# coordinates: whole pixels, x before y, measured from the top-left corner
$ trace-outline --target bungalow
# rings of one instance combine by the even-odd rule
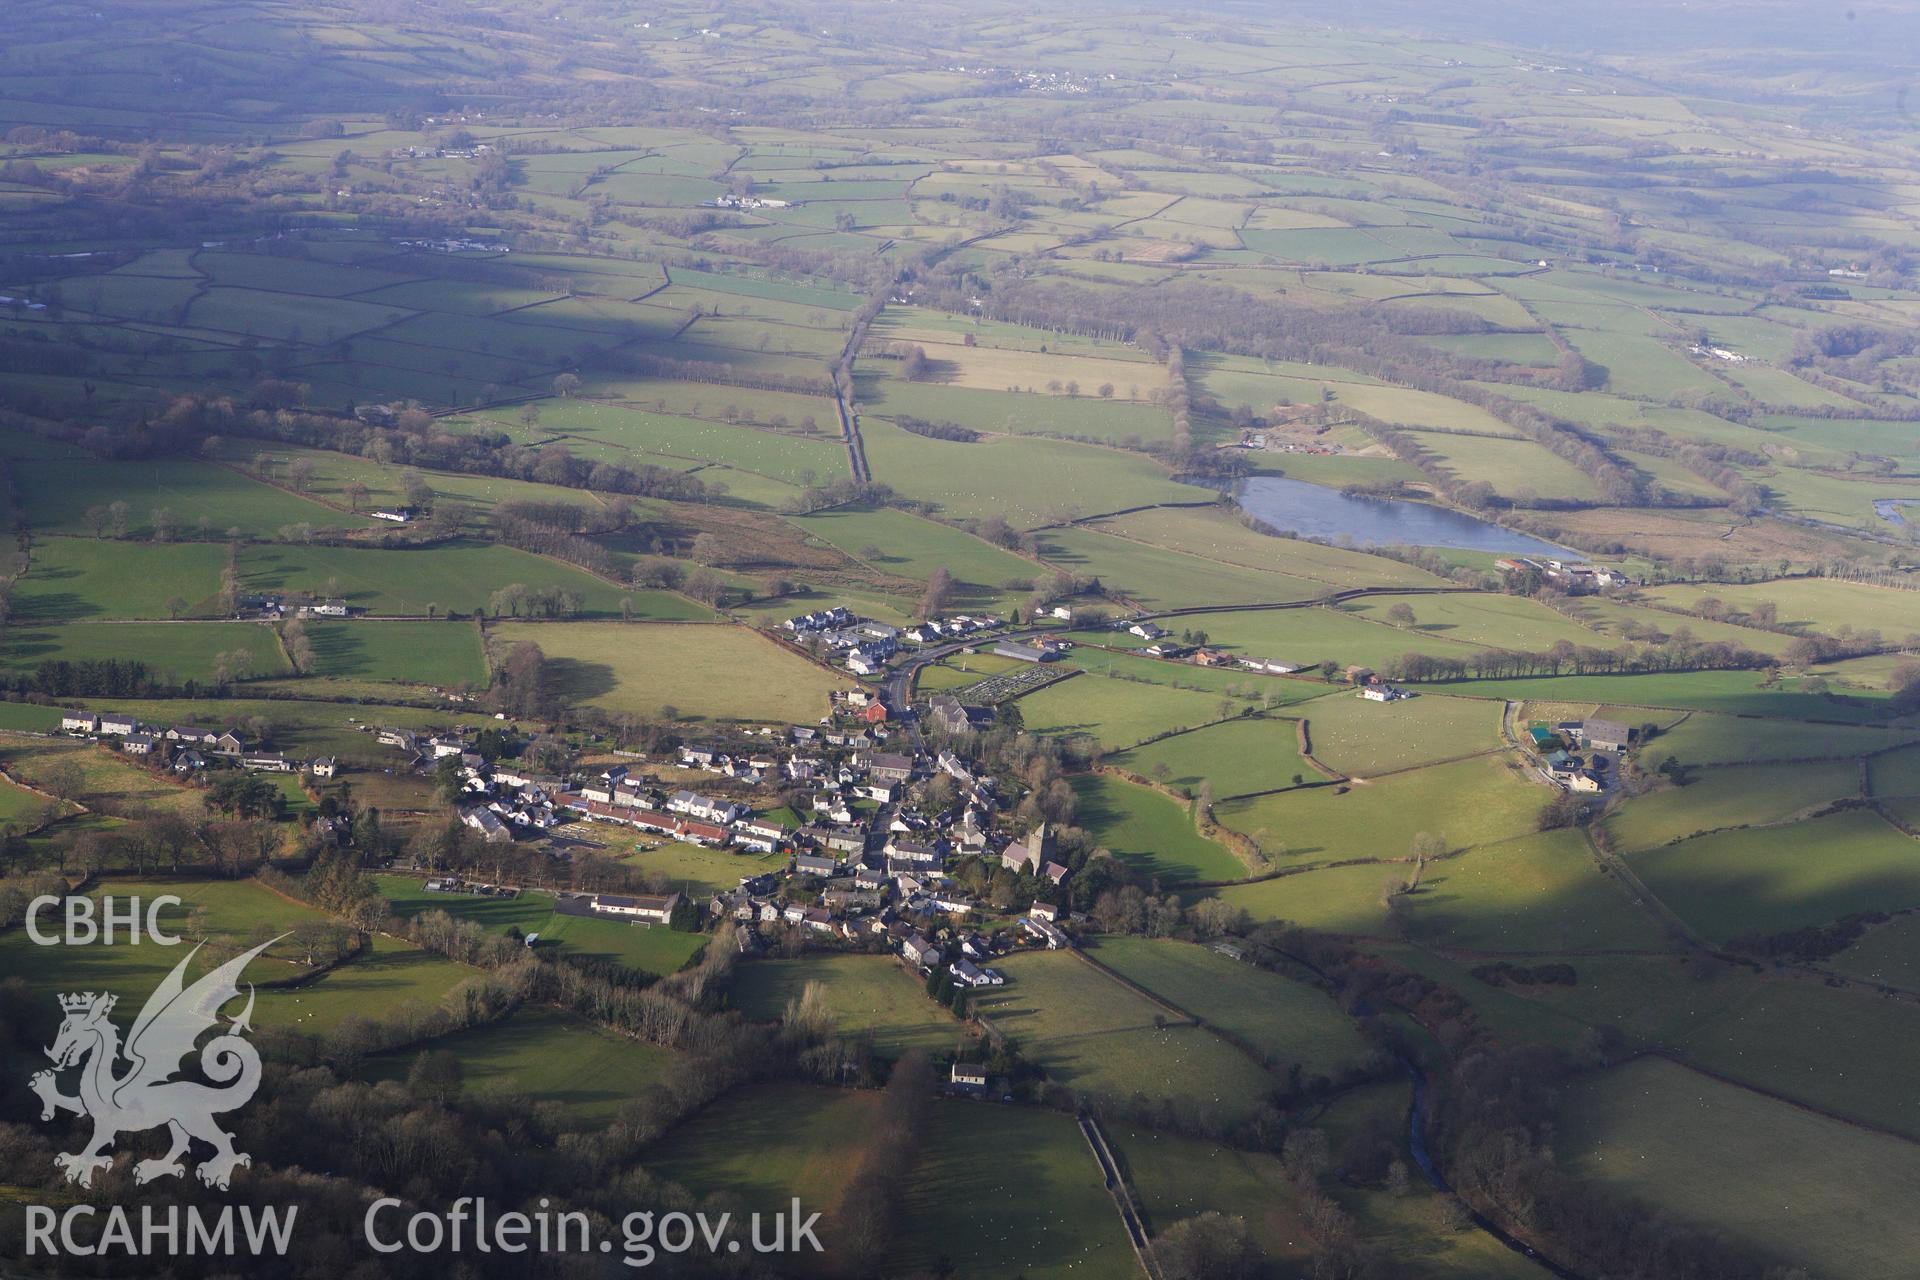
[[[90,712],[65,712],[62,718],[60,727],[63,732],[92,734],[99,731],[100,721],[98,716]]]
[[[330,599],[311,606],[309,611],[316,616],[333,617],[346,617],[349,613],[349,607],[344,600],[336,599]]]
[[[513,838],[511,830],[494,812],[485,808],[475,808],[462,811],[460,818],[463,823],[480,834],[486,843],[509,843]]]
[[[669,923],[673,913],[679,904],[681,895],[674,893],[663,895],[617,895],[599,894],[592,899],[592,907],[597,913],[661,924]]]
[[[1051,921],[1037,918],[1031,915],[1022,918],[1020,922],[1023,929],[1040,939],[1049,950],[1071,949],[1072,945],[1071,939]]]
[[[242,756],[240,763],[244,769],[257,772],[291,773],[295,771],[292,762],[277,754],[269,753],[257,753]]]
[[[972,988],[978,988],[1004,985],[1004,977],[993,970],[980,968],[968,960],[963,959],[955,961],[950,967],[956,984]]]
[[[1359,695],[1362,699],[1382,703],[1394,701],[1401,697],[1405,696],[1403,692],[1387,685],[1367,685],[1361,689]]]
[[[1169,633],[1152,622],[1144,621],[1135,623],[1127,627],[1128,633],[1145,640],[1152,641],[1157,640]]]
[[[913,933],[901,945],[901,955],[911,963],[923,968],[931,968],[940,964],[942,959],[940,950],[918,933]]]
[[[965,1065],[955,1062],[950,1069],[949,1091],[956,1093],[977,1096],[984,1096],[988,1087],[988,1077],[985,1068],[975,1065]]]
[[[731,842],[731,831],[726,827],[711,823],[691,820],[682,820],[674,834],[681,841],[709,847],[724,847]]]
[[[975,904],[963,895],[946,892],[936,892],[932,897],[932,904],[937,910],[956,915],[966,915],[971,913]]]

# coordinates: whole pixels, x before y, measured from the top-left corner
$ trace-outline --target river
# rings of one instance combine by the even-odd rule
[[[1415,501],[1352,496],[1324,486],[1282,477],[1253,476],[1240,483],[1235,496],[1241,508],[1274,529],[1312,539],[1368,545],[1403,545],[1474,550],[1500,555],[1529,555],[1578,560],[1578,554],[1556,545],[1447,508]]]

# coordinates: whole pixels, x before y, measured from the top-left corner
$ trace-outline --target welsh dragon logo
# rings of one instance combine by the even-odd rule
[[[188,986],[183,979],[199,947],[195,947],[157,987],[133,1023],[124,1044],[110,1017],[118,997],[91,993],[61,995],[64,1018],[54,1045],[45,1051],[56,1067],[35,1073],[29,1085],[43,1102],[42,1121],[64,1110],[94,1120],[93,1136],[79,1152],[58,1154],[54,1161],[72,1183],[90,1187],[94,1174],[112,1165],[108,1152],[119,1135],[166,1126],[172,1145],[163,1157],[138,1161],[133,1170],[138,1184],[185,1173],[184,1157],[195,1139],[215,1149],[195,1170],[202,1183],[225,1190],[235,1169],[252,1163],[213,1118],[247,1104],[261,1083],[261,1064],[257,1050],[242,1036],[249,1031],[254,999],[250,984],[245,1009],[199,1051],[200,1069],[211,1084],[173,1079],[204,1033],[220,1025],[219,1009],[240,994],[238,985],[244,968],[278,938],[231,959]],[[78,1093],[72,1097],[59,1092],[58,1073],[78,1067]]]

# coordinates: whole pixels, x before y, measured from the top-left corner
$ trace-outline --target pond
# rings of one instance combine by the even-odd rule
[[[1534,555],[1558,558],[1581,558],[1565,548],[1447,508],[1413,501],[1352,496],[1324,486],[1281,477],[1255,476],[1242,481],[1236,497],[1243,510],[1275,529],[1309,538],[1338,542],[1346,539],[1358,545],[1405,545],[1473,550],[1500,555]]]

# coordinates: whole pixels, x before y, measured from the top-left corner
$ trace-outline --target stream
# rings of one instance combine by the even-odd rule
[[[1431,1157],[1425,1135],[1427,1080],[1418,1064],[1401,1054],[1398,1059],[1412,1082],[1412,1097],[1409,1113],[1408,1145],[1416,1166],[1431,1185],[1441,1192],[1451,1193],[1451,1189]],[[1463,1204],[1472,1224],[1510,1250],[1525,1257],[1545,1272],[1563,1280],[1592,1280],[1590,1278],[1551,1262],[1530,1246],[1509,1234],[1493,1222]]]

